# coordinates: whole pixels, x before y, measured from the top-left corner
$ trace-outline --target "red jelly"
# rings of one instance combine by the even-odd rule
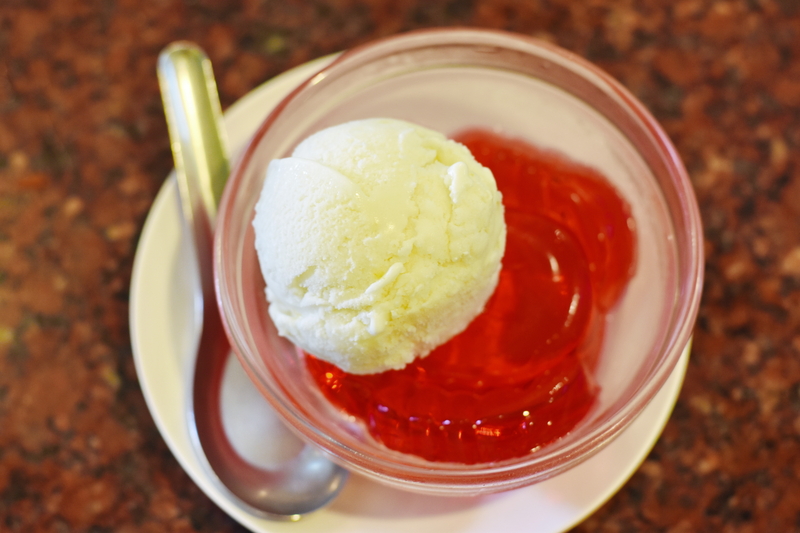
[[[500,281],[484,312],[460,335],[402,370],[370,375],[352,375],[308,355],[307,367],[329,401],[363,421],[372,435],[390,448],[430,460],[466,463],[491,462],[522,456],[567,434],[583,418],[594,403],[598,390],[590,375],[600,351],[605,313],[615,304],[634,271],[635,231],[629,206],[600,174],[551,152],[542,151],[522,141],[507,138],[482,130],[472,130],[455,137],[470,149],[477,160],[492,170],[504,198],[508,236]]]

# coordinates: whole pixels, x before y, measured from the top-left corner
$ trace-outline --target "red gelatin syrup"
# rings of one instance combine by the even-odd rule
[[[499,283],[484,312],[460,335],[401,370],[369,375],[354,375],[307,355],[307,368],[328,400],[363,421],[371,434],[389,448],[435,461],[467,463],[491,462],[523,456],[565,435],[584,417],[594,403],[598,392],[590,373],[599,356],[606,314],[620,297],[635,268],[635,229],[628,204],[598,172],[521,141],[482,130],[471,130],[454,137],[469,148],[477,160],[492,170],[504,200],[508,235]]]

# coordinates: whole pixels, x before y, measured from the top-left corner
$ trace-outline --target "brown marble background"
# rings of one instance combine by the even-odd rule
[[[645,463],[620,493],[575,530],[581,532],[800,532],[800,230],[800,3],[796,0],[404,0],[0,0],[0,531],[88,532],[237,531],[241,528],[211,503],[183,472],[158,434],[143,400],[132,362],[128,325],[129,282],[135,246],[150,204],[172,165],[155,74],[156,54],[173,39],[191,39],[206,49],[213,61],[225,107],[266,79],[307,60],[386,35],[421,27],[460,25],[501,28],[541,37],[581,54],[605,68],[633,91],[664,125],[686,163],[696,189],[705,226],[707,281],[685,387],[665,433]]]

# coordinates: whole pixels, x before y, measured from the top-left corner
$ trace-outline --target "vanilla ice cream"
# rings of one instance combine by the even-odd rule
[[[366,119],[338,125],[315,133],[299,144],[290,157],[271,161],[254,217],[255,244],[266,286],[269,313],[280,333],[308,352],[351,373],[365,374],[401,368],[418,356],[423,356],[461,331],[477,316],[496,287],[505,245],[504,208],[491,171],[477,163],[467,148],[427,128],[394,119]]]

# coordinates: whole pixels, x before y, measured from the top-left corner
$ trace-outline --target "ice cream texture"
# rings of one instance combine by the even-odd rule
[[[437,132],[402,120],[375,118],[348,122],[313,133],[296,147],[291,156],[270,162],[253,222],[256,249],[266,288],[270,316],[280,333],[302,349],[351,373],[366,374],[401,368],[417,357],[422,357],[466,328],[481,311],[497,285],[505,245],[506,231],[502,198],[490,170],[477,163],[467,148]]]

